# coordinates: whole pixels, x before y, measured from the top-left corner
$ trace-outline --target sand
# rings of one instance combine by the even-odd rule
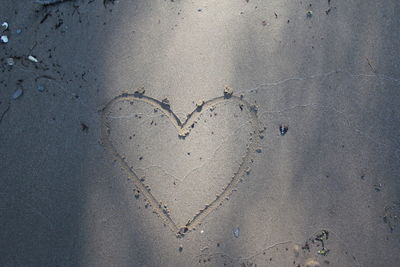
[[[0,5],[0,23],[7,22],[9,27],[0,34],[7,36],[8,42],[0,45],[0,266],[384,266],[399,266],[399,204],[400,116],[399,15],[399,4],[394,1],[246,1],[126,1],[74,0],[45,6],[29,1],[4,0]]]

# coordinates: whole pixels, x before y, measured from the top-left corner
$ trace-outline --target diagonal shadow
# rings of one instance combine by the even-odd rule
[[[181,18],[173,17],[161,22],[171,12],[180,13],[181,3],[151,3],[147,1],[130,1],[104,7],[100,1],[77,1],[46,8],[25,8],[25,3],[6,0],[0,14],[12,21],[19,21],[28,35],[12,34],[13,46],[1,47],[1,58],[34,53],[45,66],[18,61],[14,69],[3,68],[8,80],[2,91],[11,95],[18,80],[23,78],[27,88],[35,87],[39,80],[46,85],[45,95],[26,89],[23,98],[13,102],[0,124],[0,223],[1,227],[0,264],[7,266],[146,266],[187,266],[206,244],[210,251],[240,258],[232,265],[241,263],[241,257],[246,257],[274,244],[288,240],[300,242],[324,227],[340,237],[341,242],[331,245],[333,251],[341,246],[366,266],[384,265],[395,266],[399,244],[379,217],[385,206],[398,199],[399,186],[393,177],[398,174],[399,128],[395,122],[398,116],[398,53],[399,37],[393,34],[399,27],[398,2],[361,1],[304,3],[289,1],[266,3],[251,1],[236,11],[236,4],[228,5],[227,13],[245,10],[243,24],[227,27],[220,32],[236,36],[225,43],[224,51],[231,51],[228,64],[213,51],[215,66],[208,66],[218,77],[206,83],[201,90],[187,90],[189,86],[196,87],[207,75],[198,74],[182,82],[184,75],[171,63],[176,79],[168,78],[160,62],[169,60],[178,45],[173,43],[175,35],[166,33],[166,27],[176,28]],[[220,87],[227,81],[251,102],[258,105],[261,124],[266,127],[261,144],[262,152],[255,157],[254,167],[232,198],[208,218],[201,227],[207,234],[197,231],[183,240],[176,239],[156,220],[150,218],[141,198],[135,202],[132,183],[118,178],[124,176],[98,143],[101,121],[97,110],[116,95],[117,89],[144,86],[164,89],[153,93],[158,100],[171,93],[182,96],[172,101],[183,104],[180,113],[190,109],[190,100],[214,98],[218,91],[203,89],[212,86]],[[196,67],[207,65],[189,60],[194,51],[201,51],[192,40],[193,51],[182,51],[187,57],[178,62]],[[279,136],[280,124],[289,124],[289,132],[284,136]],[[240,238],[234,238],[231,231],[238,225],[241,230]],[[198,27],[205,32],[219,33],[203,22],[206,28]],[[201,14],[213,8],[211,4],[197,12]],[[265,84],[286,77],[291,78],[281,82]],[[310,19],[305,15],[308,9],[314,12]],[[240,21],[235,14],[227,22]],[[193,31],[186,40],[196,39]],[[184,244],[183,252],[178,251],[179,244]],[[374,187],[381,184],[378,193]]]
[[[236,202],[231,219],[246,230],[255,244],[250,246],[244,241],[238,241],[226,255],[250,256],[270,245],[288,240],[300,242],[320,229],[328,229],[340,239],[330,247],[335,251],[342,251],[344,258],[349,254],[347,265],[373,266],[379,264],[393,265],[398,259],[385,249],[397,249],[399,244],[389,235],[382,220],[383,208],[398,199],[398,184],[394,178],[398,172],[398,141],[394,137],[400,129],[393,119],[398,113],[399,99],[394,92],[398,86],[398,73],[392,51],[400,40],[391,34],[400,21],[394,15],[399,6],[394,0],[384,7],[378,2],[349,2],[345,4],[333,1],[331,3],[285,3],[281,6],[271,4],[269,12],[276,11],[280,16],[276,19],[268,19],[270,27],[260,36],[260,30],[253,26],[246,31],[247,44],[239,49],[240,53],[236,64],[249,66],[252,54],[256,54],[263,65],[257,64],[236,74],[238,87],[253,101],[257,101],[262,124],[267,128],[262,146],[265,153],[255,160],[261,167],[253,172],[252,177],[259,186],[250,186],[241,194],[253,196]],[[288,74],[278,76],[286,79],[265,83],[265,77],[270,77],[269,73],[261,74],[258,83],[265,85],[249,87],[245,84],[255,84],[254,80],[246,79],[246,72],[260,72],[259,68],[278,74],[283,70]],[[270,38],[277,42],[272,53],[268,53],[260,47]],[[279,136],[279,128],[282,124],[290,126],[286,136]],[[375,192],[380,184],[386,184],[384,192]],[[263,238],[257,238],[253,232],[264,233],[266,244]],[[313,10],[311,19],[306,17],[306,10]],[[380,10],[371,17],[367,17],[362,14],[371,14],[374,10]]]
[[[3,1],[0,14],[2,18],[6,18],[11,28],[6,32],[10,38],[10,43],[1,47],[1,58],[14,57],[15,66],[1,68],[6,82],[2,81],[2,99],[10,99],[16,84],[24,89],[24,95],[19,99],[10,101],[10,108],[2,118],[0,128],[0,184],[1,234],[0,249],[0,266],[109,266],[115,264],[116,258],[123,265],[137,264],[143,266],[152,253],[146,233],[140,232],[144,224],[139,219],[141,210],[126,217],[120,215],[127,210],[134,210],[132,188],[114,179],[115,175],[103,149],[98,142],[100,119],[97,109],[108,89],[107,79],[100,67],[104,62],[104,33],[111,30],[105,26],[111,17],[112,5],[105,8],[100,1],[69,1],[45,7],[12,1]],[[39,61],[38,65],[23,59],[32,53]],[[40,85],[45,88],[43,92],[35,90]],[[144,258],[136,258],[140,251]],[[15,33],[19,28],[22,33]]]

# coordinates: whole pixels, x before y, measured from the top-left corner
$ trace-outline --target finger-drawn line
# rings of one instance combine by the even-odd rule
[[[178,237],[183,237],[184,234],[192,230],[199,224],[214,210],[223,203],[226,198],[231,194],[244,174],[248,166],[255,151],[257,143],[256,133],[258,129],[258,121],[257,114],[253,106],[249,103],[241,98],[233,95],[229,97],[222,96],[211,99],[205,102],[202,106],[195,109],[187,116],[186,120],[182,122],[169,106],[153,98],[137,93],[132,94],[124,93],[115,97],[106,104],[101,111],[101,137],[102,143],[111,153],[120,164],[125,173],[131,178],[137,188],[141,191],[153,210],[171,230],[175,232]],[[150,191],[117,150],[110,140],[110,128],[108,118],[110,111],[114,104],[125,101],[141,101],[161,110],[170,120],[176,129],[179,137],[183,139],[190,134],[191,126],[195,122],[202,112],[213,106],[230,101],[240,104],[250,115],[249,125],[250,135],[246,149],[246,153],[238,167],[232,178],[223,190],[221,194],[217,195],[215,199],[209,203],[184,225],[180,226],[170,217],[169,213],[165,211],[159,201]]]

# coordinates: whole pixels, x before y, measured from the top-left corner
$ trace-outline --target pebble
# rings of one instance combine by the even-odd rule
[[[301,249],[299,245],[295,244],[293,247],[293,251],[296,258],[297,257],[300,255],[300,249]]]
[[[204,100],[200,100],[196,102],[196,105],[198,108],[203,106],[205,102]]]
[[[238,227],[234,229],[233,232],[234,237],[238,238],[240,235],[240,228]]]
[[[23,95],[23,90],[19,88],[20,89],[18,89],[13,93],[12,98],[15,99],[16,99]]]
[[[247,167],[245,171],[247,175],[249,175],[251,171],[251,168],[249,167]]]
[[[135,94],[144,95],[145,94],[145,90],[143,86],[142,88],[137,89],[135,92]]]
[[[162,101],[162,104],[165,106],[163,107],[170,108],[170,102],[168,98],[164,98]]]
[[[182,128],[184,129],[180,129],[178,135],[180,137],[184,137],[188,136],[190,131],[186,128]]]
[[[13,58],[7,58],[6,61],[7,65],[12,66],[15,64],[15,63]]]
[[[45,89],[43,85],[38,85],[36,89],[38,90],[36,91],[43,92]]]
[[[224,91],[224,96],[227,97],[231,97],[233,93],[233,89],[228,86],[225,86]]]
[[[4,35],[3,34],[0,38],[1,42],[4,43],[8,43],[9,41],[8,36]]]
[[[279,127],[280,135],[283,136],[287,133],[288,129],[288,126],[282,125]]]
[[[31,55],[29,55],[28,58],[30,61],[37,63],[39,62],[38,59]]]
[[[258,108],[256,104],[255,106],[254,104],[250,106],[250,110],[253,112],[257,113],[258,112]]]
[[[190,230],[186,227],[181,227],[179,231],[179,232],[182,236]]]

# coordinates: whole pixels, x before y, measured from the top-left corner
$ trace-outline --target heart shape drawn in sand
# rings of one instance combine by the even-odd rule
[[[178,117],[171,109],[168,102],[162,102],[147,96],[142,92],[138,91],[132,94],[126,93],[117,96],[107,103],[102,110],[101,125],[101,135],[102,143],[105,147],[112,155],[126,173],[129,179],[133,181],[138,191],[142,193],[145,199],[155,212],[170,229],[176,233],[178,237],[182,237],[186,233],[192,230],[204,220],[204,218],[221,205],[230,195],[235,189],[237,185],[244,175],[249,172],[250,165],[252,161],[252,157],[256,149],[257,143],[258,120],[256,107],[239,97],[229,94],[211,99],[197,104],[197,108],[187,116],[186,120],[182,122]],[[150,106],[154,111],[160,110],[165,118],[165,115],[176,129],[178,134],[176,138],[185,141],[190,134],[196,123],[200,123],[200,115],[206,111],[212,110],[216,107],[224,103],[229,104],[233,103],[240,108],[240,112],[244,112],[248,118],[246,121],[245,130],[249,132],[247,142],[241,158],[237,162],[239,166],[234,170],[231,178],[227,179],[221,191],[211,200],[205,201],[203,208],[196,214],[184,225],[178,225],[174,219],[170,215],[168,210],[162,205],[160,200],[149,188],[140,177],[137,171],[128,161],[111,139],[110,134],[112,126],[108,119],[114,106],[122,102],[127,102],[132,105],[135,102]],[[166,151],[158,151],[162,153]]]

